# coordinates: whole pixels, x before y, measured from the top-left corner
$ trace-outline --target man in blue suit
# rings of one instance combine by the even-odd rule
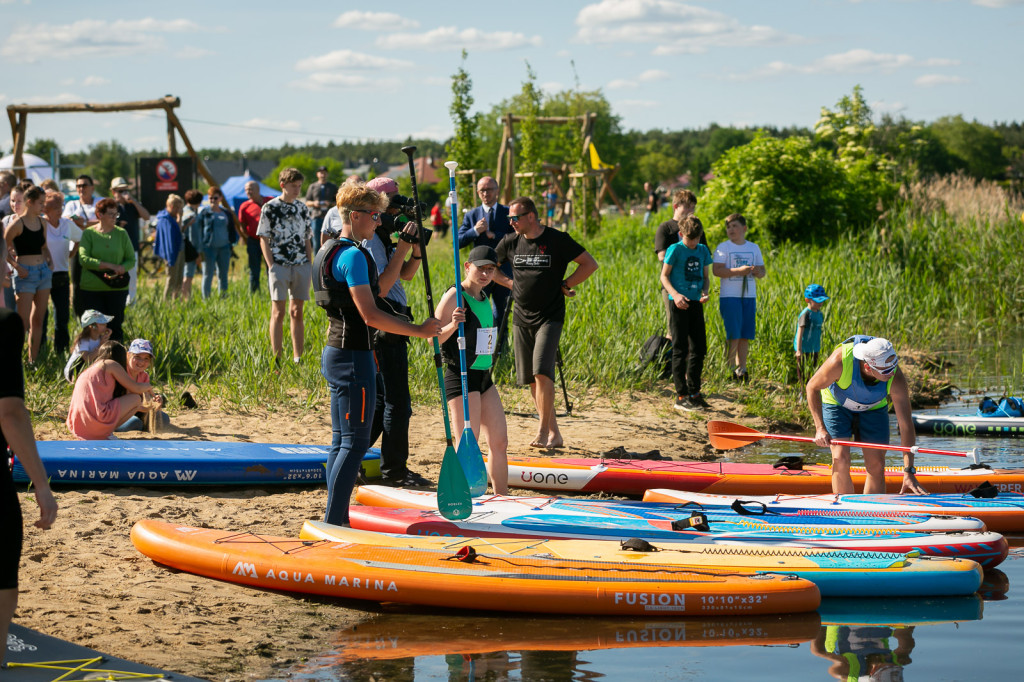
[[[510,208],[498,203],[498,185],[494,178],[486,175],[477,182],[477,193],[483,205],[470,209],[466,214],[458,233],[459,248],[483,246],[496,247],[501,238],[513,231],[508,218]],[[509,289],[492,282],[485,290],[492,298],[496,311],[495,320],[500,320],[510,294]],[[501,271],[510,279],[513,275],[510,261],[501,265]]]

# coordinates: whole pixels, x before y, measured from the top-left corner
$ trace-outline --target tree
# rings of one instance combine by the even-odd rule
[[[1003,140],[999,132],[976,121],[968,122],[960,115],[953,117],[942,117],[929,126],[932,132],[949,152],[959,161],[958,165],[974,177],[980,179],[997,179],[1003,177],[1008,164],[1003,154]]]
[[[29,154],[32,154],[50,163],[54,161],[60,163],[61,151],[59,145],[55,140],[48,138],[42,138],[31,141],[27,146],[25,151]]]
[[[700,197],[699,210],[710,230],[722,231],[725,217],[734,212],[744,214],[750,226],[749,238],[756,241],[779,242],[790,240],[814,242],[835,237],[842,230],[864,228],[877,218],[877,177],[870,175],[863,177],[864,169],[857,165],[854,170],[848,169],[829,151],[813,145],[807,137],[792,137],[782,140],[760,133],[751,143],[728,150],[713,166],[714,178],[705,187]]]
[[[462,169],[474,169],[480,167],[479,138],[478,132],[479,124],[479,116],[470,114],[474,101],[472,94],[472,81],[465,67],[468,56],[467,50],[462,49],[462,61],[458,70],[451,77],[452,100],[449,108],[454,128],[454,134],[445,147],[449,159],[457,161]],[[475,202],[474,187],[461,183],[467,186],[458,186],[458,202],[465,207],[473,206]]]
[[[310,184],[316,180],[316,169],[322,165],[328,167],[328,178],[344,178],[344,165],[338,160],[324,157],[318,159],[309,154],[301,153],[288,155],[282,158],[276,167],[265,176],[263,182],[270,187],[276,188],[280,187],[279,176],[280,172],[286,168],[293,167],[298,169],[304,176],[303,186],[300,191],[304,193]]]
[[[540,135],[539,126],[537,119],[541,112],[541,94],[536,85],[536,74],[526,60],[526,78],[522,83],[520,95],[521,109],[519,115],[523,117],[519,124],[519,142],[517,154],[518,172],[539,172],[542,168],[544,162],[543,145]]]
[[[90,175],[93,179],[98,193],[105,196],[109,193],[110,183],[116,177],[123,177],[128,179],[134,176],[134,169],[133,156],[122,144],[115,140],[108,142],[101,142],[90,146],[83,160],[83,173]]]

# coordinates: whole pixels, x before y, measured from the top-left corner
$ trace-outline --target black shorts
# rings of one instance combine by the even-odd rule
[[[482,394],[494,386],[490,370],[479,370],[469,369],[467,375],[468,393],[477,392]],[[445,393],[446,400],[460,397],[462,393],[460,372],[446,366],[444,375]]]
[[[23,542],[23,521],[20,504],[10,472],[5,449],[0,461],[0,520],[0,570],[0,590],[13,589],[18,588],[18,574]]]
[[[520,386],[535,383],[535,375],[544,375],[554,381],[557,355],[563,322],[547,321],[536,327],[513,326],[513,335],[517,381]]]

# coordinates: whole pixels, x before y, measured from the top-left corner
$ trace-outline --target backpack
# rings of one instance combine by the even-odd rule
[[[649,366],[660,367],[659,378],[666,379],[671,377],[671,364],[672,342],[661,334],[653,334],[645,341],[640,350],[640,362],[634,371],[638,373],[642,372]]]

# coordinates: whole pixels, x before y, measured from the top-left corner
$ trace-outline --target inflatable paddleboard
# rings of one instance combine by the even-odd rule
[[[555,539],[593,539],[620,540],[638,538],[653,541],[722,545],[767,544],[778,547],[812,547],[843,550],[907,553],[917,550],[924,555],[971,559],[985,566],[997,566],[1008,554],[1008,545],[1004,536],[993,532],[927,533],[849,529],[838,529],[817,533],[796,527],[771,530],[757,524],[744,524],[709,518],[708,530],[682,529],[679,519],[690,519],[690,513],[681,514],[672,504],[655,509],[646,503],[548,498],[549,502],[538,507],[525,498],[495,496],[475,498],[472,514],[464,520],[450,521],[428,507],[435,493],[364,485],[356,490],[356,498],[362,505],[388,502],[392,507],[350,506],[351,527],[381,532],[472,537],[517,537]],[[409,508],[405,501],[419,498],[422,509],[394,508],[397,503]]]
[[[159,563],[200,575],[261,588],[366,600],[447,607],[521,612],[641,616],[742,615],[814,611],[821,601],[818,589],[813,583],[791,576],[753,574],[739,575],[723,571],[674,569],[655,572],[614,563],[527,557],[458,556],[446,550],[430,550],[305,540],[196,528],[147,519],[135,523],[130,535],[137,549]]]
[[[670,503],[692,503],[709,508],[729,508],[738,500],[750,501],[750,509],[756,509],[758,504],[763,504],[768,511],[793,514],[830,515],[878,515],[887,517],[900,514],[929,514],[943,516],[972,517],[984,523],[986,529],[1002,533],[1024,531],[1024,493],[1004,492],[993,498],[977,498],[964,494],[895,495],[881,494],[848,494],[739,496],[715,495],[658,488],[645,491],[643,501]]]
[[[831,468],[825,465],[805,464],[801,470],[774,469],[771,464],[722,462],[697,462],[578,458],[510,457],[508,482],[511,487],[530,489],[641,495],[649,488],[666,488],[718,494],[743,495],[766,495],[779,493],[818,494],[831,492]],[[961,469],[923,466],[917,468],[917,480],[931,493],[965,493],[988,481],[1003,491],[1024,492],[1024,469]],[[886,492],[899,493],[903,479],[902,468],[886,468]],[[862,490],[865,479],[864,467],[850,467],[854,486]]]
[[[697,570],[714,569],[742,572],[758,571],[796,575],[815,583],[823,596],[950,596],[975,594],[982,582],[982,568],[974,561],[928,557],[910,557],[900,554],[834,551],[798,548],[787,549],[768,547],[691,547],[668,543],[648,543],[640,552],[627,549],[619,542],[600,540],[544,540],[501,538],[462,538],[376,533],[307,520],[299,536],[306,539],[372,544],[377,546],[445,550],[453,553],[468,547],[479,553],[510,556],[541,556],[572,560],[617,562],[655,570],[660,566],[687,567]]]
[[[976,437],[980,436],[1003,437],[1024,437],[1024,417],[991,417],[930,415],[918,413],[912,413],[912,420],[916,432],[931,435]]]
[[[261,485],[265,484],[304,485],[324,483],[329,446],[207,441],[157,440],[125,440],[95,441],[37,441],[37,448],[52,484],[83,485],[150,485],[157,486],[220,485]],[[370,477],[374,468],[379,476],[379,450],[375,449],[364,458],[364,468]],[[23,468],[15,459],[13,474],[15,482],[29,482]]]
[[[927,514],[866,514],[862,515],[827,513],[767,511],[763,513],[741,515],[726,505],[689,506],[687,500],[663,499],[643,502],[624,502],[620,500],[587,500],[584,505],[588,512],[606,508],[609,515],[631,514],[648,509],[673,520],[689,518],[692,513],[704,512],[716,530],[753,528],[783,533],[796,530],[822,534],[827,534],[850,530],[934,532],[986,531],[984,523],[975,518],[951,516],[935,516]],[[430,491],[420,491],[372,485],[368,485],[356,496],[361,504],[397,508],[437,510],[436,495]],[[542,509],[560,501],[570,505],[580,501],[573,498],[483,495],[475,499],[476,505],[486,505],[492,502],[513,502],[527,508]],[[734,499],[721,496],[704,496],[709,498]],[[756,507],[755,511],[763,511],[762,507]]]
[[[983,599],[978,595],[971,596],[924,598],[866,598],[862,599],[836,598],[823,599],[819,611],[823,625],[876,626],[913,626],[981,620],[983,613]]]
[[[759,645],[793,645],[815,639],[821,626],[819,616],[813,612],[780,616],[725,616],[716,618],[672,619],[589,618],[583,628],[576,619],[548,618],[513,619],[482,616],[446,615],[442,622],[434,615],[386,614],[343,631],[339,635],[329,656],[314,662],[316,670],[328,669],[331,661],[387,660],[440,654],[470,655],[510,651],[586,651],[646,647],[693,647]]]
[[[202,682],[201,679],[173,673],[112,656],[11,623],[3,658],[4,666],[0,674],[5,682],[51,682],[55,680],[141,680],[179,682]]]

